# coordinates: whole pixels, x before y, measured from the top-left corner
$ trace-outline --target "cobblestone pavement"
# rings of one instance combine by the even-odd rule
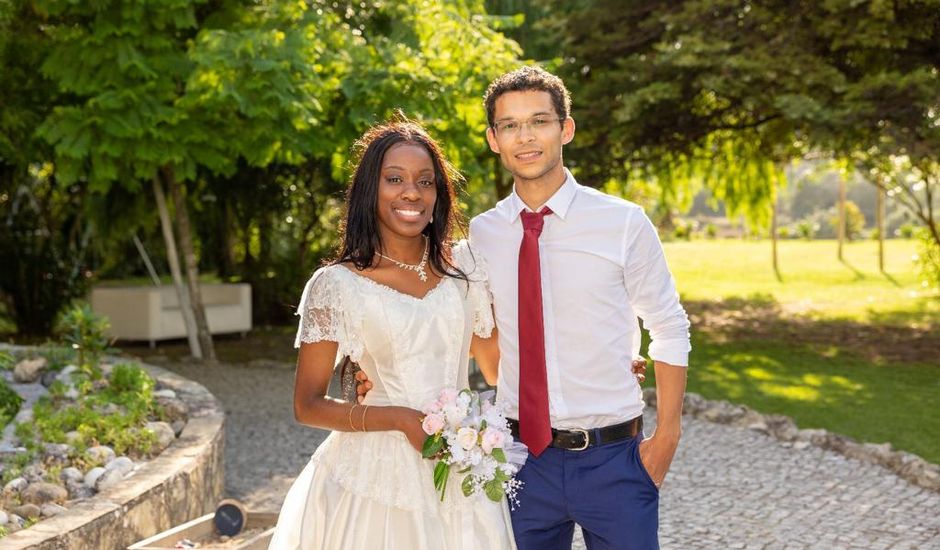
[[[793,548],[846,549],[940,549],[940,495],[912,485],[886,470],[813,447],[799,449],[756,432],[685,417],[682,442],[662,492],[660,536],[662,549],[788,549]],[[164,367],[203,384],[221,401],[226,412],[225,457],[226,496],[240,499],[256,510],[278,510],[287,489],[327,433],[295,424],[292,407],[293,364],[199,366],[185,363],[163,363]],[[646,412],[647,432],[654,425],[655,412]],[[583,541],[577,536],[574,548],[584,549]]]

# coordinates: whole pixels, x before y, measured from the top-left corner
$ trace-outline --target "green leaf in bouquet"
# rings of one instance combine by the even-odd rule
[[[440,460],[435,467],[433,475],[435,488],[443,493],[443,491],[446,486],[446,480],[449,474],[450,469],[450,465]]]
[[[444,443],[444,439],[439,434],[432,436],[428,436],[424,443],[422,450],[422,454],[423,458],[431,458],[438,454],[443,449]]]
[[[504,452],[502,448],[495,447],[492,449],[491,456],[499,463],[506,463],[507,459]]]
[[[485,419],[483,420],[481,420],[479,431],[482,433],[486,428],[487,427],[487,423]]]
[[[467,475],[463,480],[461,485],[462,491],[465,497],[469,497],[472,493],[473,489],[472,483],[473,477],[472,475]]]
[[[484,492],[489,499],[495,502],[500,502],[504,494],[502,483],[495,479],[494,479],[484,483]]]

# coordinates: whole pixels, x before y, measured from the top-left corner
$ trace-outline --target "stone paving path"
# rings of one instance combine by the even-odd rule
[[[914,486],[885,469],[813,447],[798,449],[757,432],[685,417],[683,439],[661,497],[660,543],[664,550],[743,548],[747,549],[940,549],[940,494]],[[252,509],[277,511],[290,484],[327,433],[295,424],[292,409],[293,365],[273,363],[268,365],[227,364],[210,367],[180,363],[160,364],[206,386],[222,403],[227,415],[225,459],[226,496],[244,500]],[[647,410],[646,419],[648,432],[655,422],[655,412]],[[583,542],[577,537],[574,548],[584,549]]]

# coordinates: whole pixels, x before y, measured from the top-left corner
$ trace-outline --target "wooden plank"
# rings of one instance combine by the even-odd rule
[[[212,520],[214,517],[214,512],[175,527],[129,546],[128,550],[156,550],[172,549],[177,541],[185,538],[196,539],[213,534],[214,530],[214,526]]]
[[[207,539],[216,535],[213,520],[216,513],[213,512],[165,531],[129,546],[126,550],[164,550],[173,549],[178,540],[189,539],[198,542],[203,542]],[[270,528],[248,539],[239,545],[230,547],[233,550],[266,550],[274,533],[274,528],[279,514],[271,512],[248,512],[245,529],[250,529],[270,526]]]

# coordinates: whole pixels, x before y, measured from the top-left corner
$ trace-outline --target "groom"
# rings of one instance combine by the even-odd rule
[[[518,477],[526,484],[519,494],[520,504],[511,515],[519,550],[570,549],[575,522],[581,526],[588,548],[645,549],[658,548],[658,492],[679,443],[682,405],[690,347],[688,319],[679,301],[656,231],[639,206],[578,184],[563,164],[562,150],[575,136],[568,92],[560,78],[536,67],[524,67],[495,79],[485,94],[488,145],[515,179],[512,194],[470,222],[470,242],[488,265],[501,353],[497,394],[514,428],[531,453]],[[640,353],[639,316],[650,333],[649,355],[654,361],[657,396],[657,427],[651,437],[642,439],[642,391],[626,365]]]
[[[570,95],[560,78],[536,67],[524,67],[499,77],[489,86],[484,99],[489,127],[486,136],[490,147],[514,178],[513,192],[494,207],[471,220],[470,242],[486,261],[499,335],[500,361],[497,392],[514,432],[530,450],[530,456],[517,477],[526,484],[519,493],[520,504],[512,513],[513,530],[519,550],[570,549],[575,523],[581,526],[588,549],[658,549],[658,492],[679,443],[682,405],[690,347],[688,318],[681,306],[654,227],[638,205],[579,185],[562,163],[562,148],[574,138],[576,124],[570,115]],[[639,316],[650,333],[649,355],[654,361],[657,396],[657,428],[650,438],[643,439],[642,424],[643,400],[638,378],[630,371],[631,358],[640,356]],[[364,383],[358,393],[364,393],[371,384]]]

